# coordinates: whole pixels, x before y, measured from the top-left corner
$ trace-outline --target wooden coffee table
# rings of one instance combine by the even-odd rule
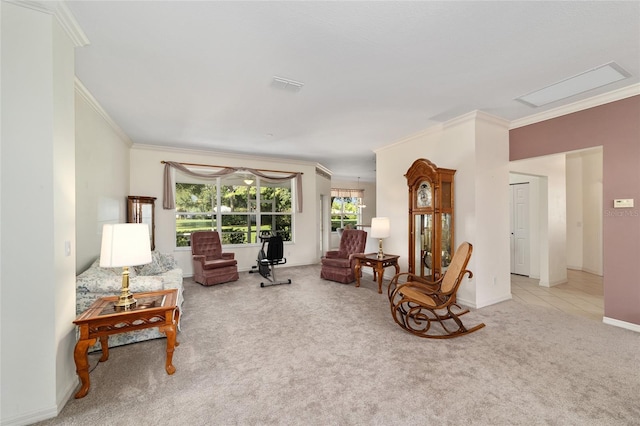
[[[378,258],[377,253],[372,253],[368,254],[355,254],[354,257],[356,260],[355,270],[354,270],[356,277],[356,287],[360,287],[360,271],[363,266],[368,266],[373,268],[373,277],[375,281],[377,276],[378,287],[378,293],[382,293],[382,283],[384,272],[384,268],[391,266],[394,266],[396,270],[396,274],[400,272],[400,269],[398,263],[399,255],[384,254],[383,258]]]
[[[176,340],[176,330],[180,313],[177,307],[177,289],[159,291],[134,294],[137,304],[135,308],[119,312],[114,310],[114,302],[118,301],[118,296],[111,296],[98,299],[84,312],[78,316],[74,322],[79,328],[80,336],[74,351],[74,357],[77,373],[81,381],[81,389],[75,394],[75,398],[83,398],[88,393],[90,385],[88,355],[88,348],[100,340],[102,351],[100,362],[106,362],[109,356],[108,337],[110,335],[148,328],[156,327],[167,336],[167,344],[165,370],[171,376],[176,370],[172,363],[174,348],[180,344]]]

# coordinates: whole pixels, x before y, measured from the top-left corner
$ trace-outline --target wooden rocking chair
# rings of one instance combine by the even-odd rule
[[[459,317],[469,312],[469,309],[462,309],[456,302],[456,294],[464,276],[468,274],[470,279],[473,275],[466,267],[471,256],[473,247],[469,242],[463,242],[457,249],[445,274],[438,281],[430,281],[411,273],[402,273],[395,275],[388,287],[388,294],[392,315],[396,323],[406,330],[420,337],[433,338],[451,338],[470,333],[485,327],[484,322],[469,329],[464,326]],[[435,322],[439,323],[445,334],[433,333],[431,325]],[[407,281],[399,284],[401,278]],[[449,329],[453,326],[458,327],[454,330]]]

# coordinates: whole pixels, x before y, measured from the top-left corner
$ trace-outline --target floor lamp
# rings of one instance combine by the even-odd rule
[[[150,263],[152,259],[150,245],[149,225],[142,223],[128,223],[124,224],[105,224],[103,227],[100,262],[100,267],[122,267],[122,289],[119,298],[114,305],[116,311],[128,310],[135,308],[137,302],[133,295],[129,290],[129,267],[139,265]]]

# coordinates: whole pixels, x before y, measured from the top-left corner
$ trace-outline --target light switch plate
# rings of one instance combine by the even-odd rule
[[[614,199],[614,208],[633,208],[634,206],[634,199]]]

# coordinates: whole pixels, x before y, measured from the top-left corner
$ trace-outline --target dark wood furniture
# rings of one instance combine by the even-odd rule
[[[81,381],[81,389],[75,394],[75,398],[83,398],[89,391],[90,383],[88,367],[88,348],[100,340],[102,351],[100,362],[106,362],[109,356],[108,337],[110,335],[148,328],[156,327],[167,336],[165,371],[171,376],[176,370],[172,363],[174,348],[180,344],[176,340],[176,330],[180,313],[177,303],[178,289],[171,289],[145,293],[138,293],[134,295],[137,301],[137,306],[133,309],[117,312],[113,304],[118,300],[118,296],[111,296],[99,298],[73,322],[78,326],[80,335],[74,351],[74,357],[77,373]]]
[[[384,272],[384,268],[394,266],[397,274],[401,271],[398,264],[398,260],[400,256],[396,255],[384,254],[384,257],[378,258],[377,253],[372,253],[368,254],[355,254],[354,257],[356,260],[355,270],[356,282],[356,287],[360,287],[361,268],[364,266],[373,267],[373,280],[377,279],[378,287],[378,293],[382,293],[382,284]]]
[[[127,196],[127,223],[145,223],[149,225],[150,242],[151,250],[155,250],[155,203],[156,197],[138,196]]]
[[[472,272],[466,269],[468,263],[471,256],[473,247],[470,243],[464,242],[457,248],[449,267],[441,278],[436,281],[431,281],[411,273],[396,274],[388,287],[388,295],[391,307],[391,312],[396,323],[409,332],[421,337],[434,338],[448,338],[455,337],[476,331],[484,327],[484,322],[469,329],[464,326],[459,317],[469,312],[468,308],[463,310],[456,302],[457,291],[465,275],[473,276]],[[441,325],[441,331],[431,326],[435,323]]]
[[[448,268],[453,256],[454,228],[454,178],[455,170],[439,168],[429,160],[419,159],[414,162],[405,175],[407,180],[409,195],[409,257],[408,262],[409,272],[432,281],[437,280]]]

